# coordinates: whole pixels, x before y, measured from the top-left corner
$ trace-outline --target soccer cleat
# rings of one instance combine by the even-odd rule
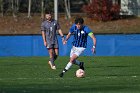
[[[50,65],[51,69],[55,70],[56,68],[56,67],[52,65],[51,61],[49,61],[48,64]]]
[[[84,70],[84,62],[80,62],[80,69]]]
[[[61,77],[63,77],[64,73],[63,72],[58,75]]]
[[[51,68],[55,70],[57,68],[55,66],[51,66],[53,67]]]

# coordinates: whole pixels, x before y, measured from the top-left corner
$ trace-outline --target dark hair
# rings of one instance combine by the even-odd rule
[[[75,24],[79,24],[77,23],[83,24],[84,23],[84,19],[81,17],[77,17],[75,20]]]
[[[51,14],[51,11],[46,9],[45,12],[45,14]]]

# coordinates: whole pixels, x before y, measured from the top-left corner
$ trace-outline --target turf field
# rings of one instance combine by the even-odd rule
[[[51,70],[47,62],[48,61],[48,57],[0,57],[0,93],[140,93],[140,57],[88,57],[84,56],[79,59],[80,60],[85,62],[85,67],[86,77],[84,78],[76,78],[75,76],[75,72],[78,68],[77,66],[73,65],[71,69],[65,74],[63,78],[61,78],[57,75],[60,73],[67,63],[69,59],[69,57],[59,57],[57,61],[56,60],[57,69],[55,70]]]

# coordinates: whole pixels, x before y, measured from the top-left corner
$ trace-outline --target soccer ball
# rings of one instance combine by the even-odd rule
[[[76,77],[81,78],[83,78],[85,75],[85,71],[81,69],[78,69],[76,72]]]

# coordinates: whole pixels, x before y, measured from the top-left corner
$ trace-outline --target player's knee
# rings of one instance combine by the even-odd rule
[[[50,61],[53,62],[54,60],[53,56],[52,58],[51,56]]]
[[[74,64],[75,63],[75,59],[71,58],[70,57],[70,62]]]

